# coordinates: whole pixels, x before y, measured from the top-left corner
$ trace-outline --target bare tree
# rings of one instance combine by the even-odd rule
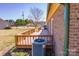
[[[31,8],[31,10],[30,10],[33,18],[35,19],[36,25],[37,27],[38,22],[41,18],[43,14],[43,11],[41,9],[37,8]]]

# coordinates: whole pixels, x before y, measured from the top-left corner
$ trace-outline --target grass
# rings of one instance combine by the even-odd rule
[[[11,45],[14,45],[15,43],[15,35],[22,32],[26,30],[29,30],[29,27],[28,29],[26,28],[14,28],[10,29],[6,29],[0,30],[0,51]]]

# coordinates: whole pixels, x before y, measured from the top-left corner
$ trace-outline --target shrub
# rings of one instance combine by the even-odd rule
[[[11,51],[14,52],[16,51],[16,47],[13,47]]]
[[[18,48],[18,51],[16,47],[13,47],[11,50],[11,55],[14,56],[29,56],[29,53],[28,52],[24,52],[20,50],[20,52]]]
[[[11,29],[11,27],[6,27],[3,29]]]
[[[15,55],[18,56],[28,56],[29,54],[25,52],[15,52]]]

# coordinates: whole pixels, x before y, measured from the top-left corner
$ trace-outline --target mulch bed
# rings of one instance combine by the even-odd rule
[[[15,48],[17,49],[13,52],[25,52],[29,54],[29,56],[32,56],[32,49],[20,48]],[[16,56],[11,54],[13,53],[12,50],[14,47],[11,49],[6,53],[4,53],[6,54],[2,56]],[[46,56],[52,56],[52,54],[50,53],[52,53],[50,49],[46,49],[47,54],[46,52],[45,55]],[[53,54],[53,56],[54,56],[54,55]]]
[[[25,52],[29,54],[29,56],[32,56],[32,50],[31,49],[21,48],[15,48],[17,49],[13,52]],[[4,56],[12,56],[12,52],[13,54],[12,50],[14,47],[11,49],[6,53],[5,54]]]

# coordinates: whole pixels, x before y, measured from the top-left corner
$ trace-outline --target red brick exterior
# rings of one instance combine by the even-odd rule
[[[79,3],[76,4],[72,3],[74,4],[70,4],[70,23],[69,36],[69,55],[77,55],[75,56],[79,55]]]
[[[53,46],[54,44],[55,55],[63,55],[63,51],[64,41],[64,5],[61,5],[55,14],[52,18],[50,22],[49,23],[49,31],[53,36]]]
[[[55,14],[52,18],[50,22],[48,23],[50,24],[49,27],[49,31],[53,36],[53,40],[54,42],[53,43],[55,47],[55,55],[63,55],[64,49],[63,51],[64,47],[64,6],[62,3],[59,8]],[[69,55],[70,55],[74,56],[73,55],[77,56],[78,55],[79,57],[79,3],[74,3],[70,4],[70,22],[69,26],[70,24],[69,29]]]

